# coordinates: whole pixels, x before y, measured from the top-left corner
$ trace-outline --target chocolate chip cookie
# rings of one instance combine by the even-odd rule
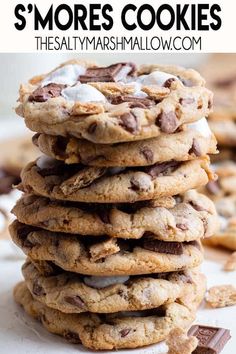
[[[102,167],[144,166],[173,160],[178,161],[185,161],[194,159],[198,157],[217,153],[216,142],[215,138],[208,127],[206,119],[202,118],[201,120],[193,124],[187,125],[185,130],[171,134],[162,134],[158,137],[134,142],[121,143],[109,145],[107,144],[95,144],[85,140],[68,137],[55,136],[43,134],[36,134],[33,139],[34,144],[45,154],[58,160],[61,160],[68,164],[81,163],[86,165]]]
[[[153,65],[137,68],[131,63],[119,63],[104,67],[98,67],[89,63],[78,61],[64,63],[50,73],[30,80],[28,84],[22,85],[20,90],[19,105],[15,111],[24,118],[27,127],[36,132],[59,136],[69,136],[86,139],[95,143],[110,144],[121,142],[146,139],[158,136],[162,133],[173,133],[184,124],[196,121],[208,115],[212,108],[212,93],[204,87],[204,80],[195,71],[174,67]]]
[[[28,288],[35,299],[50,307],[65,313],[80,313],[89,311],[95,313],[112,313],[122,311],[137,311],[155,308],[175,301],[182,302],[194,300],[198,291],[199,284],[204,284],[204,276],[197,271],[190,271],[158,274],[154,274],[146,276],[116,276],[106,277],[86,276],[57,270],[56,275],[45,276],[41,275],[37,268],[29,260],[22,266],[22,271]]]
[[[178,195],[174,197],[166,197],[154,200],[132,203],[134,204],[108,204],[61,202],[34,195],[24,195],[17,203],[13,209],[13,213],[21,223],[38,227],[51,231],[84,235],[89,235],[100,236],[107,235],[114,238],[133,239],[138,239],[150,232],[153,238],[165,241],[175,241],[182,242],[195,240],[204,237],[210,237],[218,228],[218,219],[214,204],[206,197],[192,190],[182,195]]]
[[[21,248],[26,255],[36,261],[49,261],[67,271],[90,275],[106,276],[121,275],[131,275],[178,271],[196,267],[202,262],[202,250],[198,241],[184,242],[166,242],[155,239],[151,237],[145,237],[140,240],[121,240],[105,237],[98,239],[67,234],[55,233],[33,227],[14,221],[10,228],[10,232],[13,240],[17,246]]]
[[[127,312],[120,312],[112,314],[94,314],[89,312],[84,314],[66,314],[51,308],[34,299],[27,288],[24,282],[17,284],[14,290],[14,297],[16,302],[22,306],[29,315],[41,321],[44,327],[51,332],[62,336],[73,343],[81,343],[85,346],[93,350],[108,350],[126,348],[135,348],[160,342],[166,338],[172,329],[177,328],[187,328],[194,319],[195,313],[186,306],[175,302],[150,310]],[[202,298],[202,293],[192,305],[192,309],[198,305]]]
[[[18,187],[23,191],[37,194],[54,199],[82,202],[103,203],[132,203],[141,200],[147,200],[166,196],[170,196],[182,193],[190,189],[206,184],[209,180],[214,179],[214,175],[210,169],[207,157],[185,162],[171,161],[163,163],[158,163],[151,166],[134,168],[122,168],[86,167],[80,164],[66,165],[59,161],[49,158],[42,157],[37,160],[27,165],[21,174],[22,180],[22,184]]]
[[[218,176],[218,180],[213,182],[208,183],[205,188],[205,192],[215,203],[216,208],[219,215],[220,225],[220,229],[215,232],[213,236],[208,239],[210,240],[204,240],[204,244],[216,246],[222,246],[228,248],[232,250],[236,250],[236,182],[236,163],[232,161],[226,161],[218,163],[214,167],[216,172]]]

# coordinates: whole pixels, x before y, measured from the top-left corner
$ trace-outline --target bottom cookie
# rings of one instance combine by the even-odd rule
[[[175,302],[152,310],[136,312],[119,312],[114,314],[104,315],[106,314],[99,315],[90,313],[80,314],[66,314],[56,310],[52,309],[33,299],[25,283],[23,282],[17,284],[14,290],[14,297],[17,303],[23,306],[24,310],[31,316],[41,321],[45,328],[51,332],[62,336],[73,343],[82,343],[84,346],[94,350],[108,350],[126,348],[135,348],[157,343],[166,339],[170,332],[175,328],[187,328],[193,322],[195,315],[194,311],[190,311],[186,306],[179,304]]]

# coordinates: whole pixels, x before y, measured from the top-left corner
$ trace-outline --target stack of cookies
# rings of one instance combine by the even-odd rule
[[[214,111],[209,116],[209,124],[217,139],[220,153],[214,156],[214,169],[219,177],[217,181],[211,182],[206,186],[205,193],[215,202],[217,211],[220,216],[221,228],[214,236],[204,242],[208,245],[215,246],[222,246],[232,250],[236,251],[236,63],[236,56],[233,54],[216,54],[211,56],[205,67],[203,72],[207,80],[207,83],[214,93]]]
[[[14,292],[16,302],[22,305],[28,314],[40,320],[48,330],[91,349],[106,350],[141,347],[165,340],[174,328],[187,329],[194,319],[197,307],[204,296],[205,280],[198,268],[203,259],[200,238],[212,236],[217,226],[217,217],[214,205],[209,199],[192,189],[202,187],[215,177],[209,168],[208,154],[216,154],[216,142],[204,117],[210,113],[212,105],[212,93],[204,87],[204,81],[196,71],[169,66],[150,65],[137,68],[133,63],[120,63],[105,67],[98,67],[92,63],[71,60],[48,74],[34,78],[20,89],[20,101],[17,111],[25,120],[27,127],[36,132],[33,141],[45,155],[24,168],[19,189],[25,192],[12,211],[18,219],[9,227],[13,240],[25,253],[28,257],[23,267],[24,282],[17,285]]]

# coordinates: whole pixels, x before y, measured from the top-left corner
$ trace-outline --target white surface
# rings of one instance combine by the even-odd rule
[[[20,269],[23,259],[16,255],[15,250],[9,241],[0,241],[0,354],[4,354],[8,353],[15,354],[66,354],[91,353],[91,351],[87,350],[81,346],[69,344],[60,337],[48,333],[37,321],[33,320],[24,314],[23,310],[14,303],[12,297],[12,290],[15,283],[22,279]],[[203,304],[201,309],[198,312],[197,323],[223,327],[231,330],[232,337],[221,354],[231,354],[235,353],[236,343],[236,306],[219,309],[212,309]],[[223,284],[232,283],[235,278],[235,273],[225,272],[221,270],[222,266],[220,261],[221,255],[218,251],[219,262],[205,261],[202,268],[205,274],[207,271],[208,282],[208,286]],[[119,351],[123,354],[133,353],[138,354],[159,354],[158,346],[152,346],[142,349],[123,351]]]

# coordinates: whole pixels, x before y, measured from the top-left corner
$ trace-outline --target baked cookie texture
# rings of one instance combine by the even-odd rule
[[[40,195],[54,199],[80,202],[105,203],[132,203],[138,201],[147,200],[184,193],[185,191],[205,185],[210,180],[214,180],[215,176],[210,168],[208,158],[200,158],[185,162],[181,162],[171,161],[142,168],[133,169],[127,168],[107,168],[87,167],[83,165],[66,165],[56,160],[42,157],[37,160],[27,165],[23,170],[21,174],[22,182],[20,185],[20,189],[25,192]]]
[[[76,234],[85,235],[101,236],[106,235],[114,238],[131,239],[138,239],[148,234],[154,238],[165,241],[174,241],[178,242],[191,241],[202,238],[208,237],[214,233],[218,228],[218,219],[214,203],[210,201],[207,197],[193,190],[180,195],[130,204],[93,204],[62,202],[34,195],[24,195],[17,203],[12,211],[20,222],[29,225],[35,226],[49,231]]]
[[[148,66],[137,68],[129,63],[118,63],[104,69],[79,61],[65,63],[53,72],[30,80],[28,84],[21,86],[20,90],[19,105],[15,111],[24,118],[27,126],[33,131],[59,136],[73,136],[77,138],[83,138],[92,142],[110,144],[128,141],[140,140],[159,136],[162,132],[167,133],[173,133],[184,124],[196,121],[210,113],[212,108],[212,93],[204,87],[203,79],[194,70],[188,71],[180,68],[160,66]]]
[[[47,156],[63,161],[67,164],[81,163],[85,165],[101,167],[146,166],[153,164],[174,160],[175,161],[186,161],[195,159],[196,156],[201,157],[211,154],[217,154],[216,140],[213,134],[209,134],[209,140],[198,131],[195,130],[196,126],[206,125],[204,119],[192,126],[186,125],[186,130],[172,134],[162,134],[158,137],[134,142],[129,142],[121,144],[95,144],[86,140],[41,134],[36,134],[33,138],[34,144]]]
[[[113,350],[125,348],[136,348],[166,340],[172,330],[186,330],[194,320],[197,308],[203,298],[206,287],[205,278],[200,272],[199,267],[203,259],[201,240],[209,237],[218,232],[219,222],[213,201],[193,189],[203,187],[208,183],[215,185],[215,172],[209,166],[209,154],[217,154],[216,140],[209,127],[206,118],[212,110],[212,93],[205,86],[204,80],[196,71],[173,66],[145,65],[138,67],[132,63],[117,63],[103,68],[94,63],[74,60],[65,63],[49,73],[34,78],[20,88],[20,95],[17,113],[24,118],[26,125],[35,132],[33,143],[44,155],[26,166],[22,172],[18,189],[24,192],[12,211],[17,218],[10,227],[12,239],[28,258],[22,268],[25,281],[16,286],[14,292],[15,299],[29,315],[41,321],[48,331],[62,336],[73,343],[82,344],[91,350]]]
[[[235,251],[236,249],[236,181],[236,163],[233,161],[227,160],[217,163],[215,166],[215,170],[218,176],[218,180],[213,182],[209,182],[206,186],[203,192],[211,198],[215,203],[216,208],[219,216],[220,224],[220,229],[214,233],[214,235],[207,240],[203,240],[205,245],[216,246],[222,246]]]
[[[49,276],[41,275],[40,272],[29,259],[22,267],[22,271],[28,288],[35,299],[50,307],[65,313],[80,313],[89,311],[95,313],[111,313],[123,311],[133,311],[151,309],[176,301],[187,304],[187,302],[192,303],[196,297],[199,290],[199,283],[204,287],[205,280],[203,275],[197,270],[139,276],[108,277],[104,278],[93,276],[88,277],[81,275],[67,272],[60,270]]]
[[[131,240],[127,241],[119,242],[115,239],[104,238],[99,241],[86,237],[82,238],[74,235],[54,233],[25,225],[15,221],[10,227],[12,238],[16,245],[22,249],[25,254],[34,260],[39,261],[48,261],[68,271],[84,274],[111,276],[113,275],[138,274],[147,274],[159,272],[169,272],[197,267],[201,263],[203,256],[199,241],[186,242],[182,243],[165,242],[148,238],[143,238],[139,243],[136,239],[131,244]]]
[[[159,342],[165,339],[173,328],[187,328],[194,319],[194,311],[191,311],[187,306],[174,302],[152,310],[149,312],[142,311],[138,312],[120,312],[112,314],[104,314],[100,315],[91,313],[79,314],[67,314],[51,308],[34,299],[27,288],[26,284],[23,282],[17,285],[14,290],[14,297],[17,303],[21,304],[29,315],[41,321],[44,327],[51,332],[62,336],[73,343],[80,343],[89,348],[95,350],[109,350],[125,348],[135,348],[148,345]],[[202,294],[200,290],[197,298],[192,305],[192,309],[196,307],[199,303],[199,298],[202,299]]]

